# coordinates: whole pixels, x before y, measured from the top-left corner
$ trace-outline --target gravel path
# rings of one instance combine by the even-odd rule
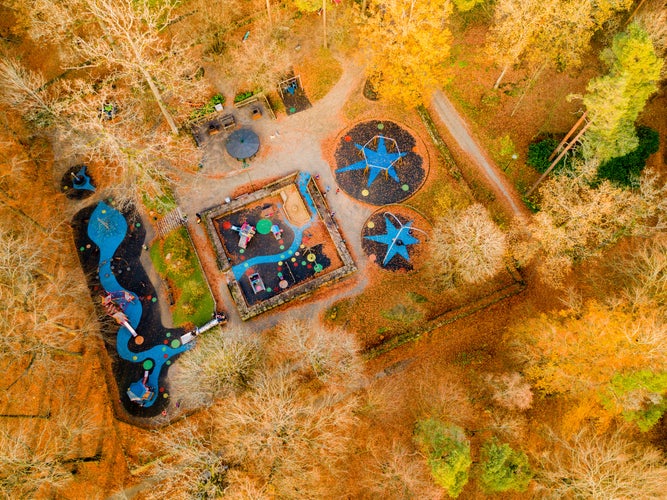
[[[484,175],[496,193],[501,196],[506,203],[511,209],[515,217],[524,221],[528,219],[529,212],[521,200],[520,196],[515,189],[499,171],[498,167],[490,162],[473,137],[466,123],[445,95],[440,91],[435,91],[433,98],[433,106],[441,120],[447,128],[454,139],[465,153],[469,155],[475,165]]]

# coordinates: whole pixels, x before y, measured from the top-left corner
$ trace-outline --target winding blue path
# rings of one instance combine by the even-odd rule
[[[138,296],[132,292],[124,289],[118,282],[111,268],[112,259],[116,251],[126,236],[128,227],[124,216],[118,211],[101,201],[91,215],[88,225],[88,236],[100,248],[99,277],[100,282],[106,292],[129,292],[135,299],[130,302],[123,301],[123,311],[132,327],[137,330],[142,314],[142,306]],[[140,352],[134,352],[129,349],[129,342],[133,339],[130,331],[122,325],[117,334],[116,348],[121,358],[130,362],[142,364],[145,360],[149,359],[154,363],[146,384],[155,390],[152,398],[144,402],[143,406],[148,407],[154,404],[158,395],[158,381],[161,370],[165,363],[170,364],[170,358],[194,346],[194,343],[179,346],[175,348],[170,345],[157,345],[147,350]]]
[[[285,259],[294,254],[301,244],[304,231],[309,227],[316,218],[317,212],[312,198],[307,188],[307,184],[311,177],[309,173],[305,172],[300,172],[297,178],[297,186],[305,201],[311,214],[310,220],[302,226],[298,227],[285,220],[286,224],[294,231],[294,238],[293,242],[288,249],[284,250],[279,253],[273,254],[256,256],[243,263],[233,266],[232,269],[235,279],[240,280],[248,269],[255,265],[270,263],[276,263]]]

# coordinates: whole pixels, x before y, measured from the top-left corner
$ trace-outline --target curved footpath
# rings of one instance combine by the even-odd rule
[[[515,217],[522,221],[526,221],[529,216],[529,211],[522,201],[520,196],[514,187],[499,171],[498,167],[489,161],[472,135],[466,123],[446,96],[440,91],[436,91],[433,96],[432,105],[438,116],[454,139],[465,153],[470,157],[474,164],[483,174],[490,184],[496,194],[500,195],[510,208]]]

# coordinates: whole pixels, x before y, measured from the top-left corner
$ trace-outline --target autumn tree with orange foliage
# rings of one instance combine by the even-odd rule
[[[559,0],[526,1],[522,0],[499,0],[495,7],[488,48],[491,57],[501,68],[501,72],[493,88],[498,88],[508,69],[524,60],[537,61],[541,64],[551,60],[558,69],[580,66],[583,54],[590,48],[590,41],[594,35],[613,15],[626,10],[631,6],[632,0],[577,1]]]
[[[667,327],[664,304],[655,303],[637,306],[620,298],[607,305],[591,300],[579,308],[547,314],[526,321],[514,328],[511,334],[519,356],[525,364],[525,373],[539,391],[545,394],[565,396],[589,408],[589,416],[597,417],[604,424],[616,416],[635,423],[643,432],[651,428],[667,409]]]
[[[451,44],[451,33],[446,24],[451,12],[451,3],[445,0],[371,0],[368,10],[370,14],[361,28],[360,44],[362,49],[370,56],[367,71],[371,82],[381,98],[397,102],[408,107],[413,107],[428,100],[432,92],[446,83],[448,78],[449,53]]]

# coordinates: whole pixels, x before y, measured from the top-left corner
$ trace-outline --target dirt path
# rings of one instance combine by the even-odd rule
[[[440,90],[434,93],[432,104],[440,119],[463,151],[470,157],[474,164],[488,181],[496,194],[500,196],[509,207],[516,218],[523,221],[528,220],[529,212],[523,203],[519,194],[512,185],[499,171],[498,167],[489,160],[472,135],[468,126],[449,100]]]

